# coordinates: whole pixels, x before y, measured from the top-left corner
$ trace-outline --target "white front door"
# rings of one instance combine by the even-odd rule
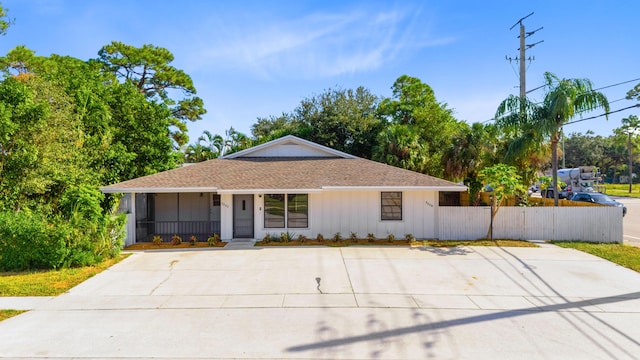
[[[233,195],[233,238],[254,238],[254,217],[253,194],[248,195]]]

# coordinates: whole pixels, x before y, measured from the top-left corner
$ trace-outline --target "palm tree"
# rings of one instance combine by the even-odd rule
[[[548,71],[544,75],[547,92],[542,103],[535,103],[524,97],[511,95],[500,104],[495,116],[499,125],[509,128],[520,128],[522,132],[508,151],[516,152],[534,143],[542,143],[545,139],[549,139],[551,146],[551,153],[553,188],[557,189],[558,156],[557,151],[563,125],[580,113],[594,110],[601,107],[608,113],[609,109],[609,104],[605,95],[593,90],[591,82],[587,79],[561,79]],[[558,192],[554,190],[554,205],[558,207]]]
[[[217,134],[213,135],[208,131],[206,129],[198,139],[198,144],[203,146],[208,150],[208,154],[207,159],[211,159],[220,157],[224,155],[225,151],[225,144],[224,140],[221,136]]]

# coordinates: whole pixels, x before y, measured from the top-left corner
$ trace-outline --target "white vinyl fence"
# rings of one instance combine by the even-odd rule
[[[607,243],[612,242],[623,243],[623,220],[621,207],[602,207],[501,207],[494,220],[493,229],[493,238],[498,239],[582,241]],[[490,223],[490,207],[470,207],[439,207],[438,222],[439,240],[475,240],[486,236]]]

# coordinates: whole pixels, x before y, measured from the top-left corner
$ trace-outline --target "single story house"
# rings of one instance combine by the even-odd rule
[[[124,209],[129,215],[127,243],[150,241],[155,234],[168,241],[174,233],[186,240],[193,235],[202,241],[217,232],[223,240],[242,239],[262,239],[266,234],[277,235],[286,232],[314,239],[318,234],[332,238],[338,231],[344,238],[354,233],[365,238],[370,232],[380,239],[392,234],[399,239],[410,233],[418,239],[437,238],[440,201],[444,195],[456,195],[468,189],[464,186],[438,178],[364,159],[293,136],[287,136],[226,156],[103,187],[104,193],[124,193]]]

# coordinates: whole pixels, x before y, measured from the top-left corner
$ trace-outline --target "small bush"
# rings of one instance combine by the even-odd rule
[[[175,245],[180,245],[182,243],[182,239],[179,235],[175,234],[172,237],[172,244]]]
[[[156,235],[154,236],[153,237],[152,242],[153,244],[158,246],[162,244],[163,241],[161,237],[162,236]]]
[[[208,246],[212,247],[217,245],[220,241],[220,237],[219,234],[215,233],[212,236],[207,239],[207,242]]]
[[[263,237],[262,242],[266,244],[270,243],[271,239],[271,237],[269,233],[268,233]]]
[[[305,242],[306,238],[304,235],[300,234],[301,235],[298,235],[297,241],[301,244],[303,244]]]
[[[368,241],[370,242],[374,242],[376,239],[375,234],[371,233],[368,233],[367,236]]]
[[[324,240],[324,238],[322,234],[320,233],[318,233],[316,237],[316,240],[319,242],[323,242]]]
[[[295,238],[295,233],[289,232],[288,231],[280,234],[280,238],[283,243],[287,243],[291,241]]]
[[[197,237],[194,235],[193,235],[189,238],[189,242],[191,246],[195,246],[197,242]]]
[[[354,241],[358,239],[357,232],[351,232],[350,235],[350,239]]]
[[[413,235],[409,233],[410,234],[405,234],[405,239],[410,242],[414,241],[416,240],[414,236]]]
[[[333,237],[333,241],[336,242],[338,242],[342,240],[341,234],[340,232],[336,232]]]
[[[393,234],[389,234],[387,237],[388,242],[394,242],[395,240],[395,235]]]

